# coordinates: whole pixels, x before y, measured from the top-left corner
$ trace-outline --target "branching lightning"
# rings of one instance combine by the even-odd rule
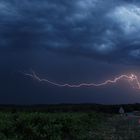
[[[107,80],[101,83],[88,83],[72,84],[66,83],[62,84],[55,82],[53,82],[47,79],[42,79],[38,76],[37,75],[36,73],[32,71],[32,73],[31,74],[25,73],[24,73],[25,75],[30,77],[40,82],[45,82],[52,85],[60,87],[68,87],[73,88],[88,87],[97,87],[104,86],[110,84],[114,84],[120,81],[120,80],[124,80],[128,82],[129,82],[129,83],[132,87],[133,88],[140,89],[140,83],[138,79],[137,75],[133,74],[127,75],[123,74],[125,75],[121,75],[117,77],[116,77],[112,80]]]

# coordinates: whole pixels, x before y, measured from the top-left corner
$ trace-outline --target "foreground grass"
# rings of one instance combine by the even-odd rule
[[[103,120],[107,118],[103,115],[95,113],[40,113],[36,112],[32,113],[25,113],[21,112],[19,113],[0,113],[0,140],[83,140],[92,139],[93,137],[92,132],[96,130],[99,125]]]
[[[140,138],[140,117],[133,116],[133,117],[126,116],[126,117],[115,116],[113,117],[108,119],[108,120],[105,124],[100,127],[101,131],[105,133],[100,134],[103,135],[100,137],[103,137],[104,134],[104,139],[107,140],[139,140]],[[105,125],[107,126],[109,127],[105,127]]]
[[[135,118],[121,117],[114,115],[107,115],[99,113],[69,113],[54,113],[24,112],[15,113],[5,112],[7,113],[1,112],[0,115],[0,140],[139,140],[140,138],[140,126],[138,122],[139,118]]]

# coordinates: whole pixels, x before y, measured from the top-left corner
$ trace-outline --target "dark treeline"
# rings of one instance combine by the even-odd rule
[[[140,110],[140,104],[136,103],[137,104],[127,104],[111,105],[94,104],[65,104],[49,105],[0,105],[0,111],[9,112],[9,111],[12,112],[24,111],[25,112],[56,112],[89,112],[93,111],[95,112],[112,113],[118,113],[119,108],[122,107],[124,108],[125,112],[138,111]]]

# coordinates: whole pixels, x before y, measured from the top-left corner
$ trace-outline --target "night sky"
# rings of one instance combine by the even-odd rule
[[[111,79],[122,74],[128,74],[133,73],[137,74],[140,80],[140,0],[21,0],[0,0],[0,104],[41,104],[64,103],[97,103],[108,104],[131,103],[140,103],[140,90],[136,89],[133,89],[127,81],[122,80],[116,84],[99,87],[65,88],[56,87],[47,83],[40,83],[36,80],[24,75],[23,73],[29,73],[33,70],[42,78],[46,78],[52,81],[62,83],[73,83],[75,84],[83,82],[91,83],[92,82],[99,83],[108,79]]]

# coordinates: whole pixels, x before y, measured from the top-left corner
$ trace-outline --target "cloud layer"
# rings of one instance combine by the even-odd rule
[[[129,0],[117,0],[119,1],[111,0],[106,1],[102,0],[76,0],[67,1],[63,0],[59,1],[55,0],[40,0],[26,0],[22,1],[16,0],[0,0],[0,48],[6,50],[8,49],[17,51],[23,49],[27,50],[31,48],[46,48],[46,51],[50,50],[51,51],[80,55],[93,58],[99,60],[113,62],[121,62],[130,64],[135,64],[139,63],[140,57],[140,37],[139,33],[140,29],[140,2],[137,0],[133,0],[133,2]]]

